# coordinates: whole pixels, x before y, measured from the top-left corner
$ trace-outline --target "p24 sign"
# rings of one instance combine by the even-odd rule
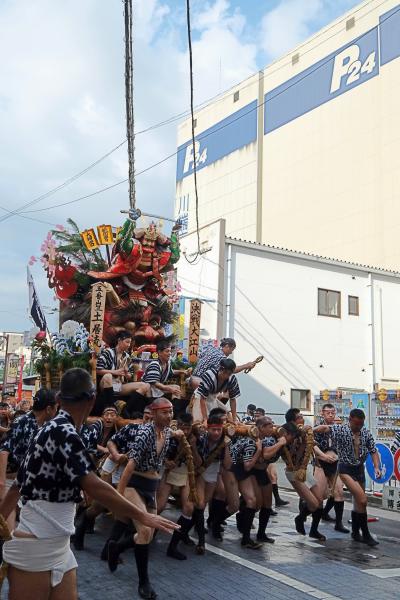
[[[376,67],[376,50],[372,51],[363,62],[360,60],[361,50],[359,44],[353,44],[335,56],[334,60],[330,92],[331,94],[340,91],[342,87],[346,87],[359,81],[363,75],[371,75]]]

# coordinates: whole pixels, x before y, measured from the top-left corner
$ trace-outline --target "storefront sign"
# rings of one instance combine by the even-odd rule
[[[371,455],[368,456],[366,463],[366,467],[368,474],[373,481],[380,484],[383,484],[390,480],[393,475],[394,469],[394,463],[393,456],[391,452],[389,447],[379,442],[376,446],[380,460],[380,467],[382,474],[380,478],[376,478],[374,470],[374,466],[372,460]]]
[[[400,57],[400,5],[381,15],[379,19],[379,25],[371,29],[282,84],[265,95],[265,115],[264,132],[267,134],[328,102],[379,75],[380,67],[391,61]]]
[[[400,488],[390,487],[392,486],[384,486],[383,490],[382,507],[389,510],[400,512]]]

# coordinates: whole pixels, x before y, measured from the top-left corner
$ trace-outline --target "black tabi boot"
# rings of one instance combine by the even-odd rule
[[[257,540],[261,542],[274,543],[275,541],[274,539],[266,535],[266,530],[269,520],[271,513],[271,508],[262,507],[259,512],[259,525],[257,535]]]
[[[179,541],[181,541],[185,535],[187,536],[192,524],[192,518],[181,515],[176,523],[180,525],[180,531],[175,530],[173,534],[167,550],[167,556],[174,558],[178,560],[186,560],[186,555],[180,552],[177,547],[178,547]]]
[[[322,514],[322,520],[328,522],[334,522],[335,520],[329,514],[330,510],[334,507],[335,503],[334,499],[331,495],[327,500],[323,509]]]
[[[318,508],[317,510],[312,513],[312,523],[311,528],[309,533],[309,537],[316,539],[320,541],[326,541],[326,537],[318,531],[318,527],[322,516],[322,508]]]
[[[185,533],[180,532],[181,534],[181,540],[185,545],[190,546],[194,546],[195,542],[190,538],[189,534],[194,524],[193,516],[191,517],[186,517],[188,520],[188,525],[187,529]]]
[[[109,537],[104,545],[100,555],[100,559],[104,561],[108,561],[108,545],[110,541],[118,541],[125,532],[128,529],[129,525],[119,520],[115,520]]]
[[[81,515],[76,524],[75,533],[73,537],[73,543],[75,550],[80,551],[84,550],[84,540],[87,527],[91,524],[92,519],[87,516],[86,509]]]
[[[198,543],[196,547],[196,553],[200,555],[205,554],[205,536],[204,513],[204,509],[195,508],[193,512],[193,516],[194,526],[198,536]]]
[[[214,517],[212,523],[212,534],[215,539],[219,541],[223,541],[222,534],[224,530],[222,524],[230,515],[226,508],[226,503],[222,500],[214,500]]]
[[[218,503],[218,500],[215,500],[213,497],[212,499],[209,503],[209,508],[207,522],[207,527],[209,528],[211,527],[215,517],[215,511],[216,503]]]
[[[307,517],[311,513],[308,508],[306,503],[304,500],[300,499],[299,504],[299,513],[300,514],[295,517],[295,527],[297,532],[302,535],[306,535],[305,527],[304,525],[306,521]]]
[[[344,501],[335,501],[334,505],[335,515],[336,517],[335,530],[344,533],[349,533],[349,529],[344,526],[343,523]]]
[[[272,489],[275,501],[275,505],[276,507],[280,507],[289,505],[289,501],[284,501],[284,500],[280,498],[278,484],[272,484]]]
[[[237,528],[240,533],[243,533],[243,512],[246,505],[243,497],[241,495],[239,503],[239,510],[236,514],[236,522]]]
[[[157,595],[150,583],[148,575],[149,549],[149,544],[135,544],[135,558],[136,562],[139,581],[138,590],[139,596],[144,599],[149,600],[153,599],[157,597]]]
[[[245,507],[243,511],[243,527],[241,545],[244,547],[252,549],[259,549],[262,545],[262,544],[251,539],[250,534],[252,525],[256,510],[251,508]]]
[[[371,547],[379,545],[379,543],[371,534],[368,527],[368,522],[367,513],[358,513],[360,526],[362,535],[362,542],[366,544]]]
[[[357,542],[363,542],[362,538],[360,534],[360,526],[359,513],[352,511],[351,513],[352,529],[352,533],[351,535],[353,540]]]
[[[109,568],[111,572],[115,572],[120,562],[120,554],[126,550],[130,548],[134,548],[135,546],[133,535],[132,531],[126,531],[122,539],[118,541],[110,540],[108,544],[108,554],[107,559]]]

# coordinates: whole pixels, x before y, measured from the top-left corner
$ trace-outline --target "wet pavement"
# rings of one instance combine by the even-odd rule
[[[380,545],[373,548],[352,542],[349,535],[335,532],[331,524],[322,524],[320,529],[329,539],[323,544],[299,535],[294,531],[293,520],[296,513],[297,497],[289,492],[283,496],[290,501],[290,506],[282,509],[269,525],[268,534],[275,538],[275,544],[265,544],[261,550],[242,549],[234,518],[229,519],[223,543],[218,543],[210,537],[206,556],[196,556],[192,548],[182,547],[188,558],[185,562],[166,558],[167,536],[159,534],[152,545],[150,574],[159,599],[194,600],[248,600],[252,598],[264,598],[270,600],[303,600],[314,598],[321,600],[395,600],[400,597],[400,516],[371,507],[370,514],[379,515],[379,522],[370,524],[371,531],[379,537]],[[86,550],[76,554],[78,560],[79,600],[138,599],[133,550],[128,550],[123,556],[124,562],[114,574],[110,573],[106,564],[98,558],[111,522],[106,515],[97,520],[95,534],[86,536]],[[177,519],[177,512],[173,509],[166,512],[171,518]],[[350,505],[346,505],[345,517],[349,516]]]

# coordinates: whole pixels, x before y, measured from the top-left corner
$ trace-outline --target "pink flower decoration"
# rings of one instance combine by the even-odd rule
[[[57,224],[56,227],[59,231],[65,231],[65,227],[63,225],[59,224]]]

